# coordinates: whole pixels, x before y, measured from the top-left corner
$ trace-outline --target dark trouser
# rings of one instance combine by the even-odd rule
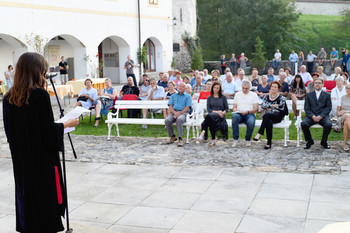
[[[312,74],[313,68],[313,66],[314,62],[307,62],[307,73],[308,71],[311,75]]]
[[[209,113],[206,117],[204,121],[202,122],[201,127],[202,130],[205,130],[204,140],[208,138],[208,127],[209,127],[211,135],[213,140],[215,139],[216,128],[217,128],[216,122],[218,122],[217,119],[218,118],[220,118],[219,114],[215,113]]]
[[[319,124],[323,127],[323,133],[321,143],[323,143],[327,142],[327,139],[332,127],[332,124],[328,116],[324,117],[320,122],[315,122],[309,117],[307,115],[301,123],[301,125],[304,135],[305,139],[307,142],[312,140],[312,137],[309,128],[313,125],[318,123]]]
[[[345,66],[343,62],[342,65],[342,72],[347,72],[347,67],[345,63]]]
[[[221,70],[222,74],[226,74],[225,73],[226,66],[221,66]]]
[[[259,134],[264,135],[264,130],[266,129],[267,140],[267,144],[270,145],[272,144],[273,127],[273,123],[278,123],[282,121],[283,120],[283,116],[279,113],[265,113],[263,117],[263,119],[260,128],[258,132]]]
[[[134,85],[137,86],[137,82],[136,79],[135,74],[126,74],[127,78],[130,76],[133,78]]]
[[[236,65],[234,64],[235,65],[230,65],[230,69],[232,74],[235,75],[236,73]]]

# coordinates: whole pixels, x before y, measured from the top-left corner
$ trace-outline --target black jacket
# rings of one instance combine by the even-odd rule
[[[324,91],[321,91],[318,101],[317,99],[315,90],[305,95],[306,96],[304,105],[304,109],[307,116],[311,118],[313,115],[318,116],[322,116],[323,118],[328,116],[332,109],[332,105],[331,96],[330,94]]]

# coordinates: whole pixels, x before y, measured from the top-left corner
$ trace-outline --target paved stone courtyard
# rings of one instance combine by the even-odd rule
[[[236,149],[230,148],[231,142],[219,142],[215,148],[208,148],[205,144],[196,145],[193,140],[182,148],[172,145],[163,145],[167,138],[154,138],[112,137],[111,141],[106,140],[107,136],[81,136],[71,135],[79,158],[74,160],[68,141],[66,139],[68,186],[71,224],[75,232],[158,233],[198,233],[202,232],[213,233],[219,232],[228,233],[315,233],[329,223],[350,221],[350,161],[348,153],[344,153],[339,142],[331,142],[332,150],[323,150],[317,143],[308,151],[295,147],[295,142],[289,142],[287,147],[283,147],[283,141],[275,143],[270,151],[263,150],[264,141],[255,143],[249,148],[242,146]],[[0,232],[9,233],[15,232],[14,199],[14,188],[11,159],[2,123],[2,114],[0,114],[0,206]],[[59,112],[53,100],[54,113]],[[75,101],[71,101],[71,105],[65,107],[69,109]],[[0,107],[2,113],[2,101]]]

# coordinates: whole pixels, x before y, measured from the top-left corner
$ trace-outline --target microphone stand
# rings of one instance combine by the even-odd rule
[[[67,229],[66,233],[73,233],[73,229],[70,228],[69,224],[69,220],[68,201],[67,183],[66,172],[65,151],[64,146],[64,140],[63,143],[62,157],[63,171],[63,176],[65,192],[64,194],[66,198],[66,219]],[[54,77],[58,75],[57,73],[55,74],[48,74],[47,77],[49,79],[54,91],[57,102],[59,107],[60,113],[60,117],[61,119],[64,115],[64,109],[62,109],[57,93],[55,87],[54,83],[52,79]],[[73,153],[75,159],[77,159],[77,156],[69,133],[67,133],[72,149]]]

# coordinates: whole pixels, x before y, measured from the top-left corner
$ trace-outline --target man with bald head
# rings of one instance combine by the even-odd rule
[[[192,106],[192,100],[191,96],[187,93],[185,92],[186,84],[182,82],[178,85],[178,93],[173,94],[170,99],[168,103],[170,115],[165,119],[165,124],[168,131],[168,134],[170,138],[167,144],[171,144],[175,142],[177,139],[174,132],[172,124],[176,121],[176,125],[178,137],[178,141],[177,146],[181,147],[184,145],[183,142],[182,138],[183,130],[183,125],[186,121],[186,117]]]

